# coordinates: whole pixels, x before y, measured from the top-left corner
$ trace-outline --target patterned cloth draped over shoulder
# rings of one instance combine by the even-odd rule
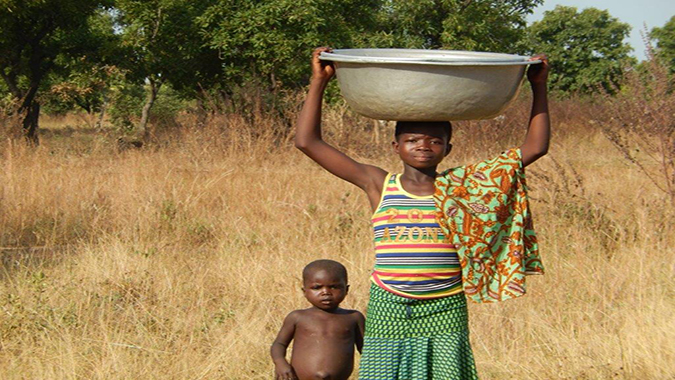
[[[438,221],[446,236],[452,236],[453,243],[460,246],[458,252],[462,269],[462,280],[464,291],[468,298],[477,303],[497,302],[525,295],[525,275],[545,273],[540,259],[527,198],[527,190],[520,149],[510,149],[496,158],[475,164],[450,169],[437,176],[434,198]]]

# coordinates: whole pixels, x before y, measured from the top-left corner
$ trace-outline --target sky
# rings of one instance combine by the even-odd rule
[[[634,49],[632,54],[640,60],[646,59],[645,50],[645,46],[640,32],[645,30],[645,23],[648,31],[655,27],[662,27],[671,17],[675,15],[675,0],[544,0],[543,4],[534,10],[534,14],[529,15],[527,19],[529,23],[536,21],[541,20],[545,11],[553,10],[556,5],[573,6],[580,11],[586,8],[594,7],[595,8],[608,11],[612,17],[619,19],[621,22],[628,23],[632,28],[630,35],[626,40]]]

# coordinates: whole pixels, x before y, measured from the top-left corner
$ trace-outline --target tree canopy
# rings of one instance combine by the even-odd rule
[[[3,0],[0,9],[0,52],[0,74],[16,103],[15,112],[21,115],[24,133],[32,142],[37,142],[37,129],[40,106],[36,96],[49,73],[58,70],[68,70],[67,66],[61,64],[68,59],[58,61],[59,56],[69,57],[82,56],[95,47],[97,41],[92,38],[90,18],[96,11],[109,4],[106,0],[93,1],[75,0],[53,0],[31,1]]]
[[[651,38],[656,40],[656,55],[661,59],[663,59],[670,68],[671,73],[675,72],[675,15],[662,27],[653,28],[649,35]]]
[[[275,1],[255,0],[219,0],[200,17],[201,24],[211,46],[218,50],[219,56],[223,61],[225,76],[232,86],[254,78],[261,79],[273,87],[282,86],[296,86],[305,78],[311,51],[316,46],[354,47],[363,46],[363,37],[372,31],[374,24],[374,15],[379,4],[379,0],[279,0]]]
[[[123,66],[129,80],[148,84],[148,91],[138,128],[140,134],[145,134],[150,112],[162,86],[166,83],[171,84],[173,88],[193,96],[200,86],[216,77],[220,70],[220,60],[215,49],[209,48],[197,20],[209,5],[209,1],[169,0],[116,0],[115,5],[116,25],[120,31],[122,48],[128,58]]]
[[[522,38],[526,25],[525,17],[538,5],[542,4],[544,0],[477,0],[473,1],[447,0],[420,0],[416,1],[398,0],[387,0],[381,5],[378,16],[378,29],[372,40],[378,47],[398,47],[505,52],[512,53],[517,52],[517,43]]]
[[[630,32],[630,26],[611,16],[608,11],[589,7],[579,12],[576,7],[557,6],[554,10],[545,12],[542,20],[534,23],[530,26],[525,43],[530,53],[545,52],[551,60],[550,85],[553,89],[564,92],[592,92],[601,87],[611,92],[618,86],[624,66],[635,61],[628,55],[632,49],[628,44],[623,42]]]
[[[544,0],[200,0],[46,0],[34,1],[0,0],[0,68],[2,99],[12,98],[27,135],[34,139],[41,102],[48,102],[52,110],[82,109],[88,112],[91,125],[96,112],[100,123],[108,101],[112,102],[111,113],[117,115],[114,104],[124,104],[124,111],[134,116],[124,119],[125,128],[134,124],[140,134],[145,131],[151,110],[163,86],[169,86],[174,99],[195,99],[203,105],[206,92],[232,98],[238,88],[259,86],[274,97],[279,89],[297,89],[305,84],[309,75],[309,56],[315,46],[327,46],[338,48],[413,48],[488,51],[512,53],[548,53],[552,63],[550,82],[552,87],[563,92],[589,92],[600,86],[610,91],[619,85],[622,68],[631,62],[629,46],[623,42],[630,28],[604,11],[592,8],[579,12],[576,8],[559,6],[528,28],[525,17]],[[675,22],[672,18],[664,27],[654,29],[649,36],[657,40],[657,54],[673,63],[673,31]]]

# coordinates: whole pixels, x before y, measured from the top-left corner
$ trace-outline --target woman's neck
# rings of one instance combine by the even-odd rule
[[[434,192],[436,173],[435,167],[427,169],[421,170],[415,168],[409,167],[406,165],[400,179],[403,189],[409,193],[419,196],[428,196],[433,194]]]
[[[404,170],[402,176],[405,180],[414,183],[419,183],[434,182],[437,175],[436,167],[427,168],[423,169],[418,169],[404,164]]]

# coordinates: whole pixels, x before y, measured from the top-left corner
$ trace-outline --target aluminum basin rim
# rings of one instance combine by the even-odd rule
[[[340,54],[341,51],[348,51],[353,49],[345,49],[343,50],[337,50],[332,53],[324,52],[320,53],[320,59],[334,62],[372,64],[402,64],[425,65],[454,66],[511,66],[536,64],[542,62],[539,60],[528,60],[530,57],[497,53],[500,55],[512,57],[513,58],[485,58],[479,59],[471,57],[400,57],[369,56]],[[362,49],[371,51],[381,50],[423,53],[424,52],[437,52],[432,54],[442,53],[480,55],[482,52],[429,50],[417,49]],[[487,55],[493,53],[484,53]]]

